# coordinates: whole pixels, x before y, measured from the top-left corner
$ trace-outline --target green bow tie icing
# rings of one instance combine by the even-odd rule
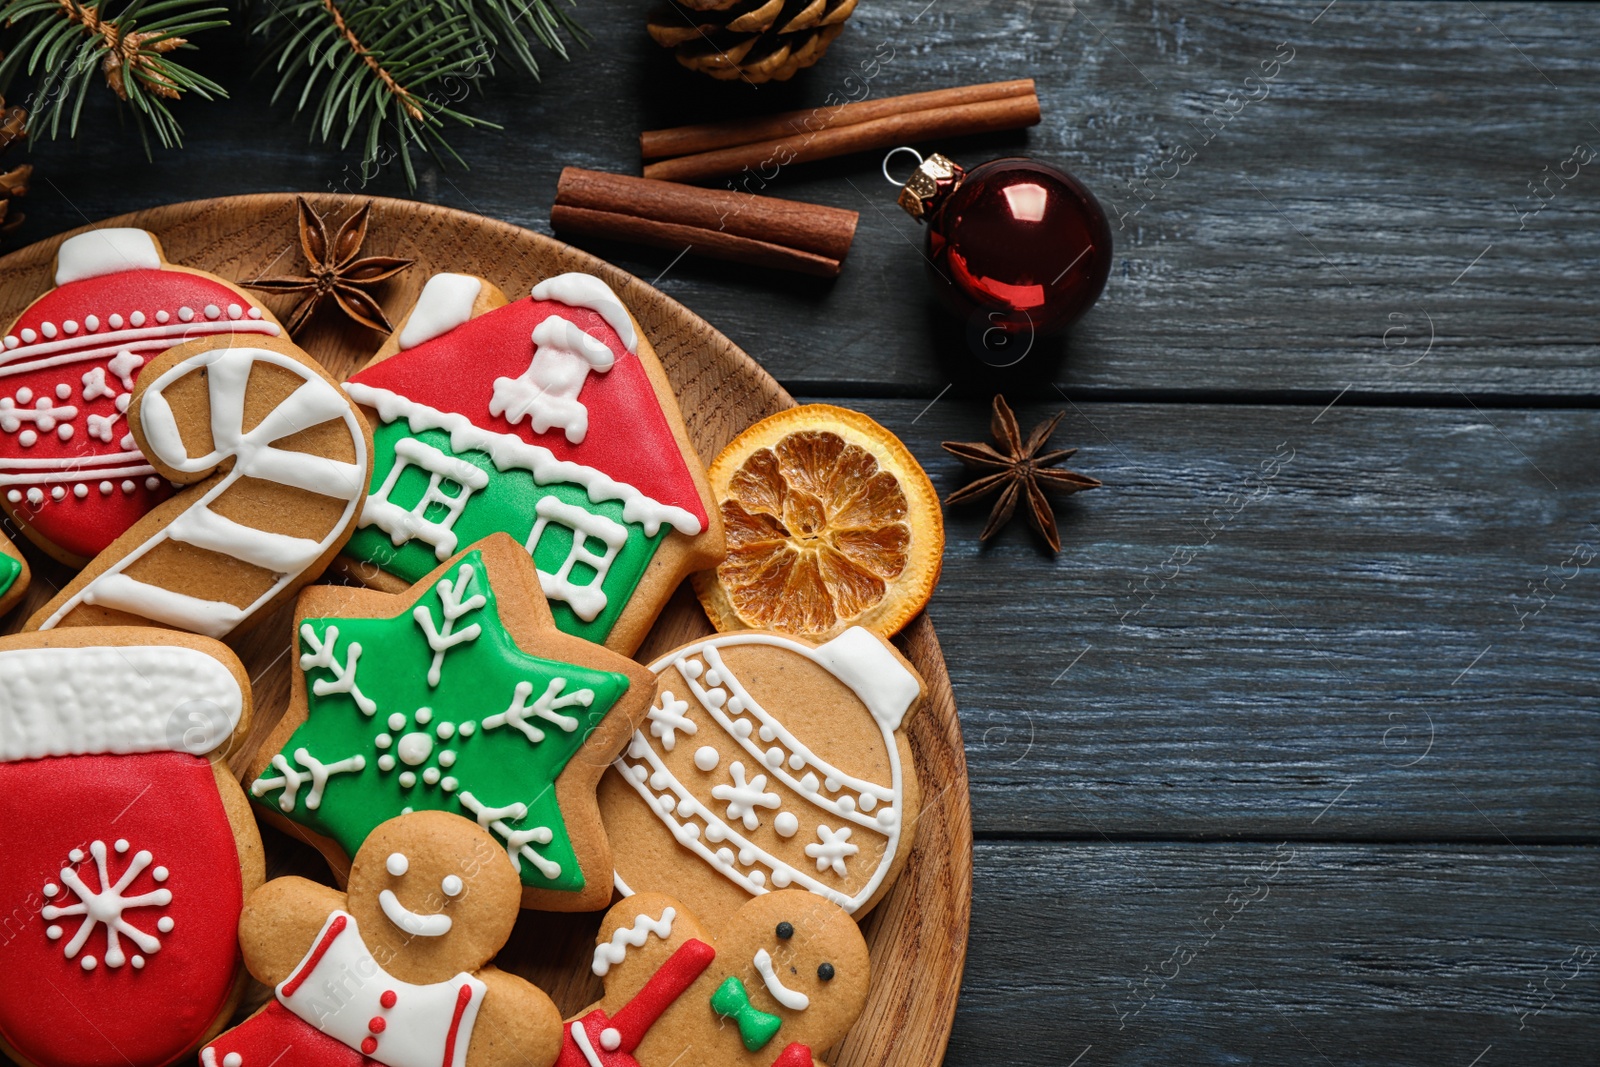
[[[351,856],[379,823],[413,809],[445,810],[476,820],[503,842],[526,887],[578,893],[586,885],[558,801],[555,780],[630,684],[627,675],[532,656],[519,648],[504,625],[481,551],[468,552],[408,610],[393,618],[306,618],[299,621],[299,666],[305,675],[308,715],[249,789],[258,802],[335,841]]]
[[[730,976],[714,992],[710,1001],[711,1006],[719,1015],[736,1021],[744,1046],[751,1052],[759,1051],[776,1035],[783,1022],[780,1017],[766,1013],[754,1007],[743,983],[738,977]]]

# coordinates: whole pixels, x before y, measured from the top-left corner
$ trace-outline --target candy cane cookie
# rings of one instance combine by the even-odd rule
[[[336,383],[299,348],[283,339],[233,337],[184,343],[151,361],[136,384],[128,418],[137,445],[162,477],[187,488],[133,525],[29,621],[28,629],[145,622],[220,638],[248,627],[319,575],[346,542],[355,526],[370,474],[373,437],[363,418]]]

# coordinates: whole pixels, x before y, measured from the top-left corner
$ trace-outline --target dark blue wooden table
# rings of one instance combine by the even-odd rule
[[[1105,297],[1064,342],[1041,343],[1005,372],[975,361],[961,329],[933,308],[914,223],[899,212],[872,156],[787,168],[770,192],[861,211],[861,229],[843,275],[831,284],[598,242],[583,245],[657,285],[725,332],[797,394],[862,408],[903,436],[945,492],[963,477],[937,442],[984,436],[989,395],[1004,389],[1027,424],[1065,408],[1060,440],[1083,447],[1074,464],[1108,484],[1060,505],[1063,550],[1052,559],[1021,523],[981,548],[982,509],[951,513],[943,583],[930,609],[945,647],[966,734],[977,839],[971,954],[949,1064],[1580,1064],[1600,1056],[1600,527],[1599,164],[1573,165],[1600,144],[1600,5],[1484,2],[1087,3],[1070,0],[866,0],[823,64],[784,86],[719,85],[681,71],[644,36],[642,3],[582,0],[578,11],[598,42],[544,78],[496,80],[478,110],[506,128],[453,135],[472,170],[425,168],[417,196],[546,232],[557,173],[566,164],[636,173],[640,129],[815,105],[887,44],[872,95],[1033,76],[1046,119],[1032,131],[929,145],[967,163],[1024,151],[1075,171],[1115,216],[1116,261]],[[77,141],[37,145],[29,218],[13,245],[143,206],[232,193],[308,189],[407,195],[393,166],[363,182],[355,156],[315,145],[249,69],[253,44],[220,30],[199,66],[236,87],[230,101],[182,107],[188,147],[147,161],[109,112],[93,108]],[[1277,59],[1267,92],[1244,86]]]

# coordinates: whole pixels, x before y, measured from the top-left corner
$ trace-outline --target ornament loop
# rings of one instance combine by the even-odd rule
[[[884,158],[882,165],[882,172],[887,181],[897,188],[903,187],[911,178],[901,180],[891,177],[888,168],[890,160],[898,153],[905,152],[909,153],[916,158],[918,168],[924,163],[924,158],[918,151],[908,146],[900,146],[890,150]]]

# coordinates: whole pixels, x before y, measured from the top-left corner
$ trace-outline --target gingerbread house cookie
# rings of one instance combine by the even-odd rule
[[[186,341],[231,336],[270,338],[283,334],[275,319],[245,292],[213,275],[168,263],[155,236],[137,228],[102,228],[67,238],[57,251],[54,287],[27,307],[5,332],[0,357],[0,505],[42,549],[66,563],[81,566],[172,493],[171,486],[135,443],[126,419],[132,391],[143,367],[160,352]]]
[[[361,527],[345,550],[352,574],[366,584],[392,592],[416,581],[465,545],[497,532],[510,533],[534,559],[560,629],[627,654],[636,649],[676,585],[691,572],[718,563],[725,551],[721,522],[664,372],[631,314],[606,284],[589,274],[564,274],[538,283],[529,296],[510,301],[488,281],[467,275],[438,274],[428,281],[414,309],[371,362],[345,384],[350,395],[373,414],[377,454]]]

